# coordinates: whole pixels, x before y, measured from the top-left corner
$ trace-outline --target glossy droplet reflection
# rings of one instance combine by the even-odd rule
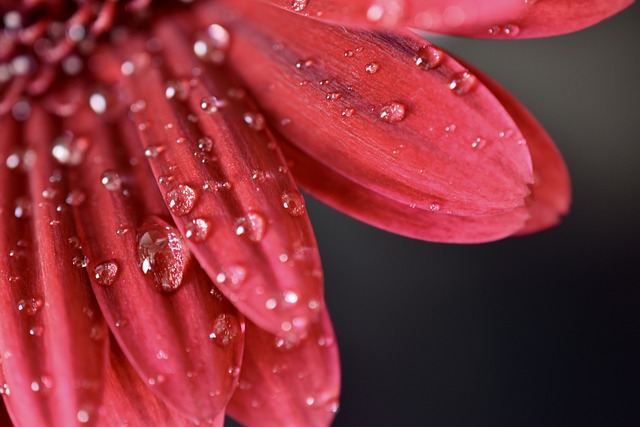
[[[291,215],[296,217],[301,216],[306,212],[305,204],[303,196],[299,192],[295,191],[291,191],[282,193],[281,199],[282,205],[287,212]]]
[[[454,74],[449,84],[449,88],[455,93],[459,95],[463,95],[468,93],[474,89],[477,83],[477,78],[467,70]]]
[[[172,213],[182,216],[188,214],[194,207],[196,200],[196,193],[190,186],[182,184],[167,192],[166,196],[167,204]]]
[[[250,211],[243,217],[237,219],[235,225],[235,231],[236,235],[244,237],[253,242],[259,242],[263,237],[266,231],[267,226],[267,222],[263,215],[254,211]]]
[[[93,271],[94,277],[96,281],[100,286],[107,287],[112,285],[118,273],[118,266],[116,262],[112,260],[101,263],[95,266]]]
[[[157,289],[166,292],[172,292],[178,289],[182,283],[184,272],[188,262],[189,254],[181,236],[176,229],[157,217],[148,217],[138,229],[138,260],[143,273],[151,278]]]
[[[209,336],[218,346],[225,347],[232,343],[241,332],[241,326],[237,317],[231,314],[220,314],[214,321],[211,332]]]
[[[424,46],[420,48],[414,57],[414,61],[417,66],[423,70],[428,70],[436,68],[444,62],[445,56],[444,52],[437,48],[431,45],[427,46]]]
[[[392,102],[392,103],[383,107],[380,111],[380,119],[388,123],[395,123],[399,122],[403,120],[405,115],[405,107],[403,104],[396,102]]]

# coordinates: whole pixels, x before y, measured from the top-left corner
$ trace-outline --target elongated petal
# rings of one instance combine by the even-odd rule
[[[525,38],[550,36],[568,33],[589,27],[617,13],[632,4],[633,0],[495,0],[489,1],[479,0],[282,0],[266,0],[280,8],[318,19],[349,25],[392,27],[408,27],[446,34],[490,38]]]
[[[80,250],[69,206],[65,201],[69,188],[58,166],[51,155],[50,145],[56,135],[52,121],[42,109],[34,106],[27,121],[20,125],[7,115],[0,119],[0,157],[7,162],[0,169],[0,267],[3,282],[0,291],[0,351],[5,384],[4,397],[12,418],[18,425],[54,426],[93,423],[102,397],[108,350],[107,326],[93,297],[84,268],[84,258]]]
[[[241,20],[230,22],[232,41],[229,53],[230,62],[256,96],[281,134],[307,154],[361,185],[397,202],[425,209],[436,203],[442,213],[464,216],[498,215],[522,206],[532,178],[529,152],[516,141],[522,138],[511,118],[494,96],[467,70],[434,46],[411,34],[384,34],[348,30],[301,18],[287,18],[287,26],[279,25],[283,12],[257,7],[255,12],[245,10]],[[494,139],[507,130],[513,130],[512,138],[500,144],[482,144],[486,140]],[[200,14],[210,23],[223,18],[211,8]],[[324,34],[320,43],[313,34]]]
[[[302,198],[262,117],[245,94],[227,76],[227,71],[198,59],[191,48],[197,36],[190,39],[188,32],[167,21],[157,24],[157,38],[163,45],[164,66],[151,66],[152,62],[159,63],[160,56],[146,65],[138,64],[125,83],[128,96],[133,102],[131,115],[136,124],[156,179],[160,184],[173,219],[187,239],[192,251],[218,287],[239,309],[256,323],[273,333],[302,334],[308,323],[314,321],[317,315],[308,305],[322,299],[322,273],[317,247]],[[118,63],[140,56],[145,44],[129,40]],[[165,96],[168,87],[170,100]]]
[[[172,427],[191,426],[195,425],[159,400],[137,374],[116,342],[112,340],[109,369],[106,384],[104,400],[99,412],[99,419],[98,426],[102,427],[123,426],[136,426],[151,425],[161,427]],[[213,423],[214,427],[223,426],[224,414],[220,414]]]
[[[333,330],[327,311],[323,310],[321,320],[310,328],[308,335],[293,343],[261,330],[251,323],[247,323],[247,346],[240,377],[240,384],[233,396],[228,408],[229,415],[248,427],[259,426],[263,427],[296,426],[318,427],[330,424],[338,408],[338,399],[340,388],[340,370],[338,352]]]
[[[473,71],[491,91],[495,94],[512,117],[523,135],[532,158],[534,173],[534,182],[531,186],[532,193],[528,200],[529,218],[526,224],[517,234],[528,234],[549,228],[557,224],[562,216],[568,213],[571,200],[571,186],[569,173],[561,155],[550,136],[530,112],[502,87],[485,75],[476,70]]]
[[[101,308],[114,335],[141,377],[164,402],[192,420],[209,422],[222,412],[237,382],[236,370],[241,362],[243,343],[243,318],[217,291],[192,257],[180,232],[174,227],[143,155],[136,132],[126,118],[108,124],[108,116],[120,117],[116,105],[95,101],[95,93],[91,103],[95,111],[103,111],[104,117],[96,115],[86,104],[65,122],[65,129],[78,138],[86,138],[90,143],[83,160],[69,171],[75,189],[86,194],[86,201],[75,205],[74,213],[80,229],[80,239],[87,257],[92,286]]]

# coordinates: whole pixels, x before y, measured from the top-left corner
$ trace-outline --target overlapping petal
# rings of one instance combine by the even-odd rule
[[[265,0],[286,10],[316,19],[324,20],[350,26],[375,26],[385,28],[409,27],[432,32],[455,35],[485,38],[526,38],[558,35],[572,32],[589,27],[617,13],[632,4],[634,0],[613,0],[607,1],[593,0],[451,0]]]

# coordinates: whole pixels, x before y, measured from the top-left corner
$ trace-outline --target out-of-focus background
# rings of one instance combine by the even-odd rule
[[[539,235],[476,246],[454,246],[413,241],[365,226],[314,202],[308,203],[324,262],[327,298],[340,345],[343,374],[343,395],[335,427],[422,426],[563,426],[640,426],[640,90],[640,5],[636,5],[622,14],[583,32],[549,39],[517,41],[484,41],[460,39],[435,39],[438,44],[479,67],[515,94],[549,130],[566,159],[573,178],[574,196],[572,212],[559,227]]]

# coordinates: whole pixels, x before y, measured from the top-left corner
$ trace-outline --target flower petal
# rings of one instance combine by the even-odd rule
[[[532,158],[535,180],[531,187],[531,194],[528,200],[529,218],[523,228],[516,233],[518,235],[534,233],[551,227],[557,224],[563,216],[568,213],[571,200],[571,186],[569,173],[561,154],[549,135],[530,112],[502,87],[488,77],[477,70],[473,70],[479,79],[494,93],[514,120],[524,137]]]
[[[503,214],[519,207],[529,192],[527,186],[532,180],[530,158],[527,149],[516,142],[522,138],[515,124],[495,97],[466,69],[438,49],[411,33],[389,34],[350,30],[299,17],[271,8],[242,9],[242,19],[227,22],[233,35],[228,58],[282,135],[304,152],[360,185],[397,202],[425,209],[436,202],[448,214],[463,216],[482,216]],[[225,13],[215,10],[225,2],[217,2],[197,15],[207,22],[221,22]],[[512,139],[498,141],[499,135],[511,129]],[[316,37],[322,33],[321,43]]]
[[[163,54],[145,66],[140,63],[124,82],[129,98],[133,100],[131,116],[136,124],[154,174],[160,184],[173,219],[187,240],[192,251],[220,290],[245,314],[261,327],[275,333],[302,334],[307,324],[315,320],[316,312],[309,309],[309,303],[322,299],[322,275],[319,255],[310,222],[306,214],[303,200],[264,121],[248,97],[234,85],[224,69],[200,61],[191,50],[193,42],[183,30],[167,21],[157,24],[156,38],[163,44]],[[129,39],[127,46],[122,47],[122,61],[140,56],[145,44]],[[162,57],[166,66],[153,66]],[[173,93],[178,84],[183,94]],[[165,95],[167,85],[170,91],[169,101]],[[289,302],[294,294],[297,304]]]
[[[281,426],[326,426],[330,424],[338,408],[338,400],[340,388],[340,370],[338,353],[335,337],[327,311],[323,310],[320,322],[312,325],[307,336],[302,338],[299,342],[291,342],[263,331],[251,323],[247,323],[247,345],[240,377],[240,383],[229,404],[228,414],[246,426],[276,427]]]
[[[240,364],[243,345],[243,318],[217,291],[192,257],[182,236],[174,227],[145,159],[135,129],[125,117],[118,121],[117,105],[105,105],[97,88],[89,103],[106,117],[98,117],[86,104],[70,118],[64,121],[65,129],[77,137],[86,138],[90,143],[84,160],[68,171],[75,189],[86,193],[86,202],[74,206],[74,214],[79,225],[81,242],[89,261],[88,267],[94,293],[114,335],[141,377],[163,401],[194,421],[211,421],[222,412],[237,382],[236,370]],[[108,114],[114,114],[113,122],[109,122]]]
[[[265,0],[281,8],[318,19],[349,25],[392,27],[408,27],[445,34],[487,38],[525,38],[551,36],[573,32],[593,25],[619,12],[632,4],[634,0],[612,0],[608,1],[592,0],[460,0],[453,2],[449,0]]]
[[[102,397],[108,350],[108,329],[92,294],[84,267],[85,259],[81,252],[69,206],[65,203],[69,188],[59,167],[51,155],[50,144],[55,135],[55,124],[42,109],[34,105],[27,121],[19,125],[11,116],[0,117],[0,158],[7,160],[0,170],[0,271],[5,282],[0,289],[0,350],[4,380],[4,398],[12,418],[19,425],[73,425],[93,420]]]

